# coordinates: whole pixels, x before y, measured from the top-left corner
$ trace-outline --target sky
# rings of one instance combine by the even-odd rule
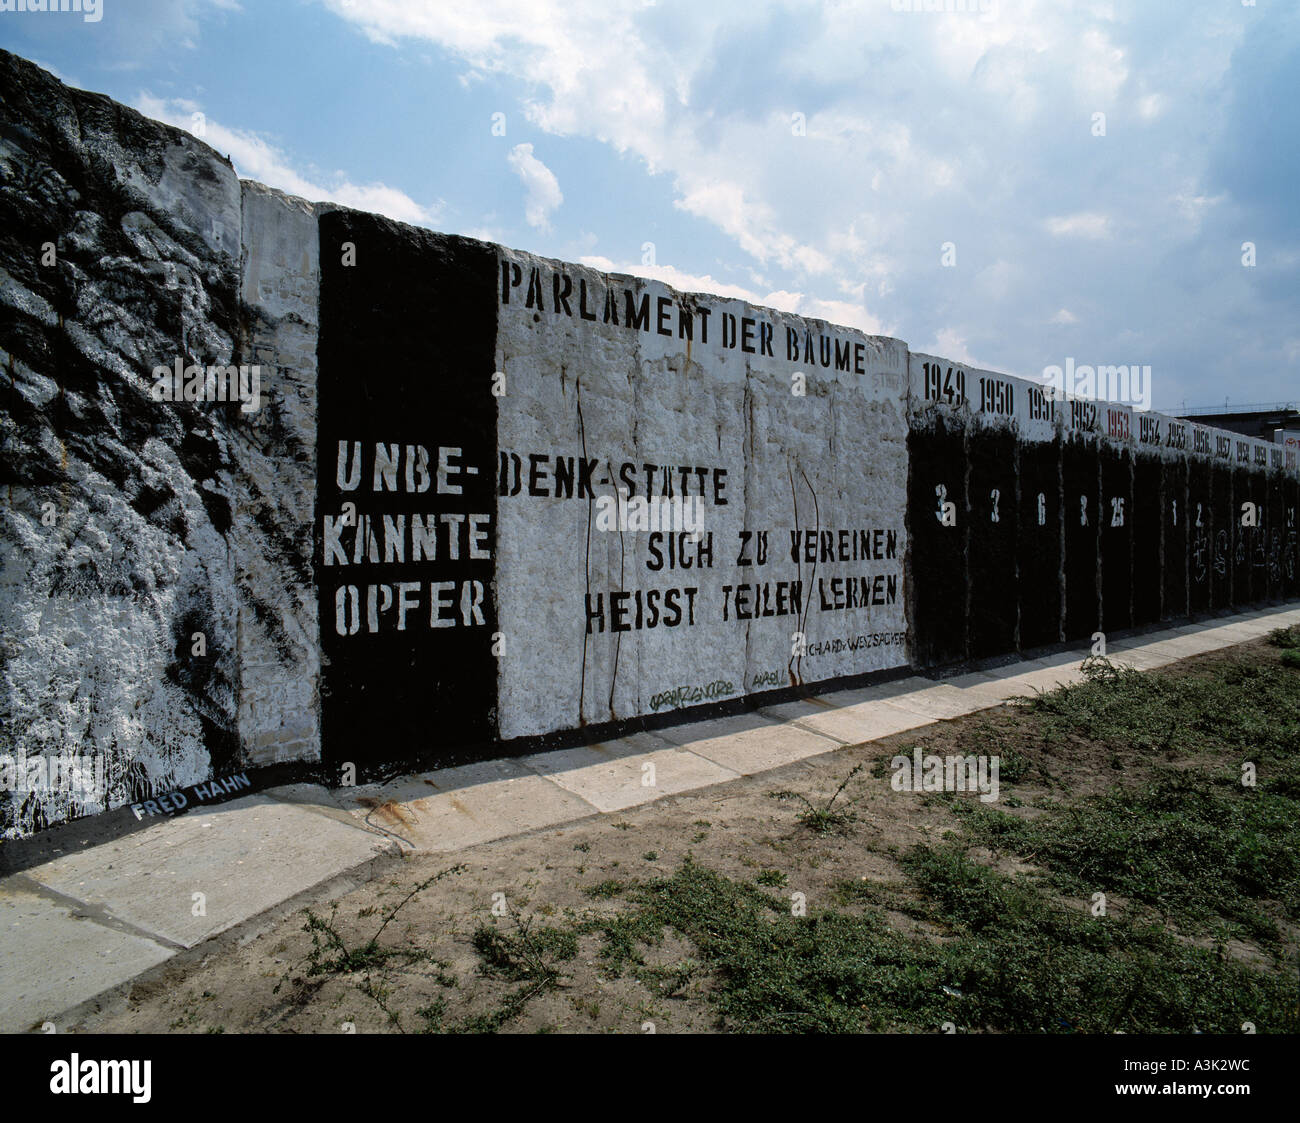
[[[232,160],[239,174],[314,200],[331,200],[412,223],[810,316],[905,340],[913,349],[1029,378],[1065,363],[1150,366],[1151,406],[1162,409],[1300,400],[1300,5],[1293,0],[868,0],[853,2],[500,0],[102,0],[98,14],[0,11],[0,46],[39,63],[70,84],[97,91],[196,134]]]

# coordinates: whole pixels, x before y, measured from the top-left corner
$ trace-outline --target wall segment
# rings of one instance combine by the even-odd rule
[[[1114,631],[1298,597],[1295,452],[1122,405],[1049,397],[1041,384],[963,365],[852,329],[307,202],[243,181],[204,144],[1,53],[0,360],[6,498],[0,517],[0,830],[6,838],[251,767],[291,764],[323,775],[517,752],[558,737],[576,740],[847,678],[959,666]],[[207,399],[202,379],[160,396],[157,368],[256,368],[257,401]],[[74,791],[53,781],[56,765],[91,769]]]

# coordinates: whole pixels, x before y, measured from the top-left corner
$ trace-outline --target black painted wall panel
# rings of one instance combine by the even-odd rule
[[[912,428],[908,437],[910,469],[908,510],[911,551],[913,661],[917,666],[928,667],[963,661],[966,657],[967,593],[966,549],[969,524],[966,482],[967,472],[964,427],[960,420],[936,415],[929,419],[929,428]],[[955,504],[956,526],[945,526],[939,519],[941,501]]]
[[[1175,620],[1184,618],[1189,614],[1188,597],[1189,538],[1188,473],[1187,462],[1181,458],[1161,461],[1161,514],[1163,525],[1163,590],[1162,619]]]
[[[1189,610],[1194,620],[1211,612],[1215,546],[1212,491],[1213,466],[1208,461],[1194,459],[1189,461],[1188,476],[1189,592]]]
[[[1132,455],[1129,449],[1104,443],[1101,447],[1103,502],[1101,510],[1102,570],[1102,631],[1109,632],[1130,628],[1132,624],[1131,600],[1132,596]]]
[[[496,256],[484,244],[407,227],[360,212],[334,211],[320,217],[321,311],[318,350],[318,462],[316,548],[322,665],[322,750],[327,765],[355,762],[364,776],[376,765],[419,757],[453,759],[454,751],[495,737],[497,669],[490,642],[496,628],[493,560],[471,558],[466,532],[469,514],[490,516],[488,542],[495,542],[496,401],[491,394],[496,335]],[[352,550],[361,529],[343,529],[347,565],[327,548],[323,519],[338,516],[345,501],[354,501],[365,529],[376,531],[378,562]],[[416,557],[411,539],[389,534],[382,519],[418,516],[438,522],[436,558]],[[361,443],[362,460],[355,490],[339,486],[339,442]],[[399,446],[402,461],[396,476],[375,476],[375,445]],[[447,487],[437,483],[440,447],[461,449],[448,457]],[[355,265],[342,263],[343,243],[355,246]],[[408,455],[408,446],[427,449],[429,463]],[[387,553],[389,539],[406,541],[404,553]],[[458,533],[458,557],[452,557],[449,534]],[[410,609],[399,617],[403,582]]]
[[[1016,569],[1017,554],[1016,441],[1011,430],[975,428],[969,435],[969,538],[968,567],[970,584],[969,653],[973,660],[1015,652],[1018,608]]]
[[[1030,650],[1060,642],[1062,629],[1060,441],[1045,443],[1021,443],[1019,447],[1019,505],[1018,550],[1019,637],[1021,650]]]
[[[1268,479],[1267,468],[1262,465],[1253,465],[1248,477],[1248,487],[1249,501],[1254,504],[1256,526],[1245,531],[1246,553],[1250,576],[1251,604],[1262,605],[1268,601],[1268,537],[1267,533],[1268,499]],[[1241,522],[1240,499],[1238,521]]]
[[[1253,473],[1249,468],[1239,467],[1234,470],[1234,495],[1232,529],[1233,595],[1233,606],[1248,607],[1256,599],[1253,586],[1255,572],[1254,557],[1258,544],[1257,528],[1243,525],[1243,504],[1256,501]]]
[[[1211,467],[1211,508],[1213,521],[1211,555],[1211,609],[1216,612],[1228,610],[1233,602],[1232,592],[1233,572],[1232,558],[1233,554],[1233,504],[1232,500],[1233,484],[1231,466],[1216,461]]]
[[[1165,563],[1162,556],[1164,462],[1157,457],[1139,454],[1134,459],[1131,530],[1133,551],[1131,573],[1133,613],[1133,625],[1140,626],[1154,623],[1161,618]],[[1178,566],[1184,565],[1185,553],[1176,553],[1172,560]]]
[[[1062,448],[1062,458],[1066,604],[1066,640],[1090,637],[1100,627],[1099,580],[1100,461],[1096,441],[1087,438],[1071,437]]]
[[[1283,503],[1282,585],[1284,598],[1288,600],[1300,597],[1300,479],[1291,476],[1285,482],[1283,490]]]
[[[1283,598],[1283,557],[1285,538],[1285,478],[1280,471],[1270,470],[1266,478],[1266,507],[1264,519],[1264,546],[1266,557],[1265,595],[1268,601],[1276,603]]]

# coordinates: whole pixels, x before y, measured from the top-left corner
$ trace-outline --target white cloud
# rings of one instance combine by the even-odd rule
[[[526,188],[525,217],[530,226],[542,231],[550,230],[550,216],[564,201],[556,177],[546,165],[536,157],[531,143],[520,143],[509,152],[508,163]]]
[[[898,328],[886,324],[872,314],[861,304],[835,300],[826,300],[814,298],[803,299],[801,294],[792,294],[799,298],[792,306],[774,305],[781,310],[821,319],[834,323],[856,328],[872,335],[894,335]]]
[[[1005,301],[1014,291],[1023,274],[1021,267],[1005,260],[998,260],[976,273],[976,283],[989,298],[996,302]]]
[[[1172,200],[1180,215],[1188,222],[1198,227],[1209,209],[1223,202],[1227,196],[1221,193],[1213,196],[1194,193],[1194,188],[1172,195]]]
[[[1103,239],[1110,236],[1110,219],[1107,215],[1091,212],[1082,212],[1077,214],[1049,218],[1045,222],[1046,229],[1055,237],[1078,237],[1092,239]]]
[[[1081,97],[1086,103],[1104,106],[1111,104],[1116,100],[1128,76],[1124,51],[1113,44],[1106,32],[1094,26],[1084,32],[1073,55],[1075,83]]]
[[[1071,325],[1078,322],[1077,317],[1067,309],[1061,307],[1051,318],[1049,322],[1053,324],[1066,325]]]
[[[422,206],[400,190],[381,183],[357,184],[338,172],[326,182],[318,182],[296,170],[286,155],[255,133],[231,128],[209,119],[203,119],[201,140],[228,156],[241,178],[249,178],[313,202],[328,201],[379,214],[407,223],[426,225],[436,222],[442,205]],[[136,98],[135,108],[147,116],[196,134],[200,126],[194,115],[201,113],[198,103],[185,99],[160,99],[142,91]]]
[[[1138,100],[1137,105],[1139,115],[1143,120],[1151,121],[1161,116],[1167,108],[1167,99],[1163,94],[1153,93],[1142,97]]]
[[[938,330],[932,342],[918,350],[979,368],[983,368],[987,366],[973,357],[967,348],[966,337],[955,328],[945,327]]]
[[[580,263],[604,272],[632,275],[659,281],[683,292],[699,292],[760,304],[760,299],[753,290],[716,279],[709,274],[691,274],[670,266],[660,265],[645,265],[638,262],[617,263],[607,257],[599,255],[587,255],[579,258]]]

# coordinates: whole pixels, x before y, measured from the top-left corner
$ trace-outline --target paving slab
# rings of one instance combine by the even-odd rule
[[[847,744],[859,744],[917,728],[932,723],[933,718],[914,710],[892,705],[885,699],[874,699],[819,712],[800,719],[799,725]]]
[[[268,791],[166,821],[96,847],[54,860],[27,872],[27,876],[58,893],[103,909],[109,915],[188,948],[316,885],[395,848],[392,840],[276,799]]]
[[[910,690],[882,700],[879,705],[883,707],[892,707],[918,714],[933,721],[950,719],[986,708],[995,703],[947,683],[930,683],[922,688]]]
[[[75,903],[59,900],[23,885],[20,878],[0,880],[0,979],[4,979],[4,992],[0,1004],[0,1033],[25,1032],[49,1020],[59,1029],[58,1014],[135,977],[175,954],[175,950],[135,933],[107,927],[83,915]]]
[[[1076,656],[1072,662],[1035,665],[1040,661],[1031,661],[1029,665],[1031,669],[1019,672],[1006,680],[1008,689],[1019,695],[1030,695],[1037,691],[1047,692],[1061,685],[1066,685],[1083,681],[1084,677],[1080,668],[1082,659]]]
[[[844,742],[798,726],[775,721],[755,713],[746,713],[657,731],[658,736],[740,775],[749,775],[776,768],[839,748]]]
[[[436,771],[426,778],[440,795],[455,799],[472,814],[484,819],[498,819],[509,833],[521,833],[579,819],[597,813],[596,807],[516,760],[497,760]]]
[[[760,707],[758,713],[770,719],[787,725],[816,718],[830,713],[840,707],[823,697],[811,697]]]
[[[389,783],[359,786],[340,796],[341,801],[358,824],[389,837],[403,852],[435,852],[463,848],[503,837],[504,826],[498,819],[473,814],[454,792],[440,793],[422,776],[397,778]]]
[[[1176,661],[1176,657],[1159,647],[1157,643],[1146,642],[1131,646],[1127,644],[1111,646],[1108,653],[1110,659],[1113,663],[1130,666],[1141,671],[1153,669],[1164,666]]]
[[[503,759],[438,770],[347,791],[341,800],[357,821],[390,834],[407,852],[445,852],[593,815],[598,809],[516,760]]]
[[[1221,649],[1229,644],[1218,640],[1210,633],[1190,633],[1175,635],[1158,641],[1150,646],[1153,650],[1162,654],[1167,654],[1177,659],[1187,658]]]
[[[889,696],[887,689],[888,684],[878,684],[869,686],[845,689],[820,694],[816,697],[821,701],[835,706],[842,707],[861,704],[884,699]],[[917,685],[923,685],[927,680],[917,679]]]
[[[854,701],[883,700],[917,692],[935,685],[935,680],[924,676],[912,675],[877,684],[864,688],[866,696]]]
[[[992,705],[998,705],[1025,692],[1012,684],[1016,675],[1024,672],[1028,669],[1025,663],[1019,662],[993,672],[973,672],[943,680],[945,684],[958,688]]]
[[[1268,634],[1275,627],[1271,621],[1263,620],[1243,620],[1219,625],[1205,633],[1207,639],[1218,640],[1223,647],[1236,643],[1244,643]]]
[[[676,746],[648,733],[636,733],[620,739],[525,757],[524,764],[604,812],[623,810],[667,796],[736,779],[741,773]],[[644,783],[649,774],[645,764],[653,764],[653,784]]]
[[[1278,620],[1300,620],[1300,609],[1292,608],[1276,609],[1268,608],[1244,612],[1235,617],[1231,618],[1229,622],[1243,621],[1266,622],[1270,627],[1283,625],[1273,623]]]

